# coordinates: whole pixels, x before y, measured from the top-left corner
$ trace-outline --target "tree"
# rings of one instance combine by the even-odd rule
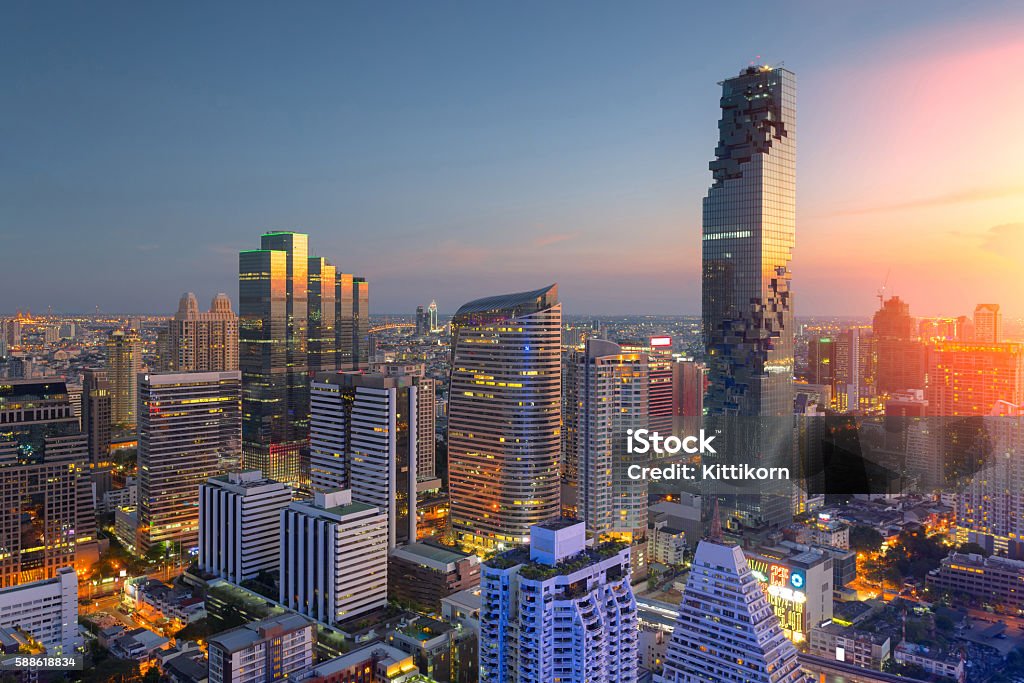
[[[878,531],[871,527],[863,525],[856,525],[850,530],[849,541],[851,549],[857,551],[872,552],[876,552],[880,549],[884,539],[882,535]]]
[[[956,551],[963,554],[977,554],[987,557],[991,554],[984,548],[977,543],[969,542],[960,546]]]

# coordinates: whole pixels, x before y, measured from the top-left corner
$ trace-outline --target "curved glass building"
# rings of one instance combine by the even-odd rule
[[[530,526],[560,516],[559,458],[560,454],[560,349],[561,307],[557,297],[557,284],[538,290],[479,299],[463,305],[452,319],[453,353],[449,400],[449,469],[452,532],[461,544],[481,548],[500,548],[528,543]]]

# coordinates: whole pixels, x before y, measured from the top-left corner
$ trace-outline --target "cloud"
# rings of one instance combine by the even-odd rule
[[[136,250],[140,252],[146,253],[155,251],[159,249],[160,244],[140,244],[136,245]]]
[[[555,233],[538,237],[533,242],[534,246],[538,248],[549,246],[563,242],[573,240],[580,236],[580,231],[569,233]]]
[[[980,236],[982,249],[1004,256],[1018,259],[1024,256],[1024,223],[1009,223],[994,226]]]
[[[940,207],[958,204],[991,200],[1019,196],[1024,196],[1024,186],[1007,186],[999,188],[980,187],[903,201],[837,211],[831,214],[832,216],[858,215],[899,211],[915,209]]]

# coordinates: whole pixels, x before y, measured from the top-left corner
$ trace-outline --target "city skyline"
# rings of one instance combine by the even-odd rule
[[[789,2],[773,17],[704,8],[692,23],[682,8],[654,4],[627,15],[611,6],[549,8],[540,26],[511,10],[486,15],[461,5],[369,14],[360,8],[309,7],[301,17],[254,10],[242,18],[241,58],[222,54],[219,39],[228,17],[215,11],[204,30],[152,8],[101,15],[20,7],[12,23],[22,28],[4,47],[17,53],[1,67],[17,86],[11,117],[17,131],[4,178],[6,216],[21,234],[48,233],[61,239],[24,241],[17,259],[5,259],[2,285],[18,299],[0,301],[0,309],[173,313],[167,297],[192,289],[203,297],[234,290],[230,264],[255,231],[294,229],[311,234],[324,254],[343,254],[339,268],[362,273],[375,284],[375,310],[412,312],[422,291],[451,313],[459,303],[495,291],[522,291],[537,282],[560,282],[567,314],[691,314],[699,311],[699,200],[709,179],[707,130],[714,125],[716,82],[751,61],[780,63],[801,73],[802,133],[797,243],[793,263],[797,315],[868,315],[883,281],[922,315],[967,313],[977,301],[1004,301],[1006,316],[1020,316],[1014,266],[1024,250],[1024,189],[1012,171],[1022,142],[1004,133],[1022,93],[1002,88],[1024,64],[1023,9],[1006,2],[980,8],[938,3],[924,17],[913,8],[870,5],[838,11]],[[732,51],[686,28],[728,20],[749,37]],[[25,291],[12,286],[43,258],[64,274]],[[277,26],[311,37],[283,54]],[[623,250],[623,234],[667,249]],[[786,25],[795,13],[818,26],[814,33]],[[1009,106],[991,107],[984,95],[1004,91]],[[346,40],[329,42],[324,30],[342,26]],[[430,20],[431,36],[420,35],[417,19]],[[125,53],[138,54],[132,64],[110,60]],[[949,120],[972,122],[949,135]],[[92,267],[120,277],[89,278]],[[71,55],[79,66],[70,73],[61,67]],[[179,38],[188,42],[189,55],[175,50]],[[38,53],[57,40],[53,55]]]

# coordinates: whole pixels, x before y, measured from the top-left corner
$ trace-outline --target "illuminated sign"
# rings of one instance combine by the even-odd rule
[[[798,643],[805,640],[807,631],[805,605],[807,601],[806,588],[806,576],[804,571],[761,559],[748,557],[748,564],[752,573],[758,580],[769,604],[778,618],[785,635],[794,642]]]
[[[660,336],[658,337],[652,337],[650,340],[650,347],[663,347],[672,345],[672,338],[669,336]]]

